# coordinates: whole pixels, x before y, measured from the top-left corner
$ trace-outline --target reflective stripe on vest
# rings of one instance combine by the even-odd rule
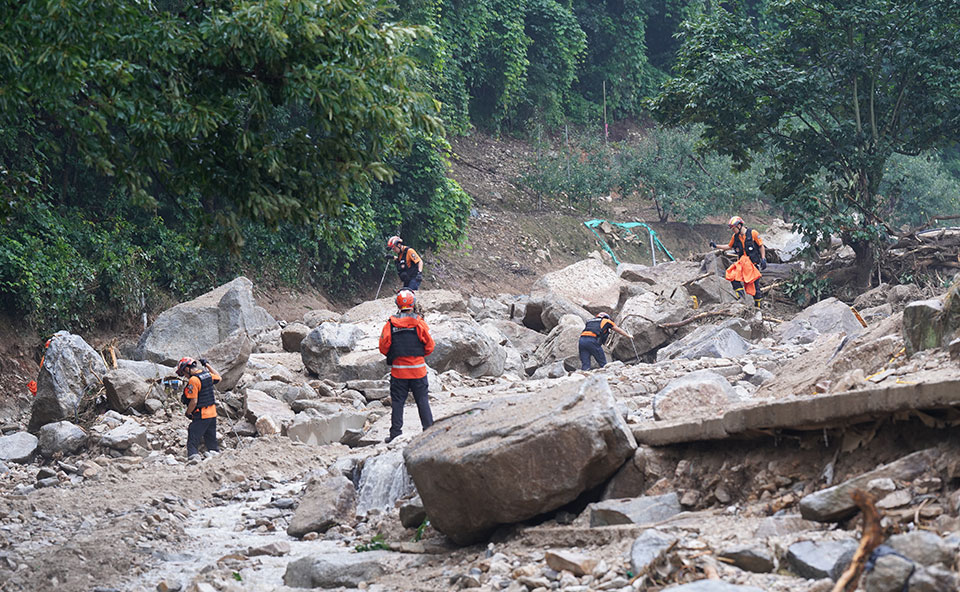
[[[586,322],[585,330],[581,334],[581,336],[596,337],[601,344],[605,342],[613,325],[612,321],[601,329],[603,325],[603,320],[609,320],[601,317],[596,317]]]

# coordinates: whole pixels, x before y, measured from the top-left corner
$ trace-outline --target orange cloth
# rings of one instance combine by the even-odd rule
[[[731,238],[727,248],[730,249],[734,248],[735,242],[738,238],[742,248],[745,250],[745,238],[744,233],[736,232],[738,233],[733,234]],[[756,230],[751,230],[753,240],[757,247],[763,246],[763,242],[760,237]]]
[[[37,392],[37,382],[34,380],[30,380],[27,384],[28,391],[34,396],[36,396]]]
[[[388,355],[392,342],[391,322],[398,327],[416,327],[417,336],[424,345],[424,355],[430,355],[435,347],[435,343],[424,320],[419,317],[399,317],[393,316],[383,327],[379,341],[379,352],[384,355]],[[399,356],[393,360],[391,367],[391,376],[396,378],[409,379],[421,378],[427,375],[427,371],[424,356]]]
[[[725,276],[728,281],[738,281],[743,283],[747,294],[754,296],[756,293],[755,281],[761,277],[761,273],[746,254],[744,254],[726,270]]]
[[[188,383],[184,390],[184,394],[187,399],[196,399],[199,394],[201,386],[201,382],[197,375],[194,375],[189,378]],[[204,407],[200,409],[202,419],[217,417],[216,404]],[[216,383],[221,380],[220,375],[214,372],[210,372],[212,380]]]

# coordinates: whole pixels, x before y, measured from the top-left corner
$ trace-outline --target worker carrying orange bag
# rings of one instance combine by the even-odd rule
[[[734,232],[726,248],[734,250],[739,258],[726,271],[725,278],[730,281],[734,289],[734,295],[739,300],[745,298],[745,294],[753,295],[755,307],[760,308],[763,300],[763,294],[760,279],[767,266],[765,247],[757,231],[746,227],[742,218],[738,216],[732,216],[728,222],[728,227]],[[711,242],[710,247],[717,248],[717,243]]]

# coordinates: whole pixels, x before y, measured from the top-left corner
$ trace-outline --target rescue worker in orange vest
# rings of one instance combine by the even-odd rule
[[[389,435],[385,442],[389,443],[401,434],[403,423],[403,411],[408,394],[411,390],[417,406],[422,427],[424,431],[434,423],[429,403],[427,369],[424,357],[430,355],[434,351],[435,343],[424,320],[414,312],[415,296],[413,291],[404,288],[397,293],[396,302],[399,312],[390,318],[383,328],[379,341],[379,351],[387,357],[387,362],[391,369],[390,387],[391,403],[391,425]]]
[[[391,236],[387,242],[387,248],[393,251],[397,271],[404,288],[415,292],[419,287],[422,281],[423,261],[414,249],[405,246],[399,236]]]
[[[195,360],[184,356],[179,362],[176,371],[177,376],[189,378],[181,399],[187,406],[185,416],[192,421],[188,428],[187,451],[188,459],[199,455],[199,446],[202,440],[208,452],[219,452],[216,431],[216,420],[217,416],[214,386],[222,377],[203,359]]]
[[[760,308],[763,300],[763,294],[760,280],[762,276],[761,272],[766,269],[767,264],[765,247],[757,231],[746,227],[742,218],[738,216],[732,216],[728,222],[728,227],[734,232],[726,249],[734,249],[738,259],[726,271],[726,278],[731,282],[735,297],[739,300],[745,299],[747,294],[753,295],[755,307]],[[717,243],[711,242],[710,247],[717,248]]]
[[[602,347],[612,330],[627,338],[632,339],[631,335],[616,325],[610,318],[609,314],[602,312],[586,323],[585,329],[580,336],[578,346],[581,369],[585,371],[591,369],[591,356],[595,359],[601,368],[605,366],[606,360]]]

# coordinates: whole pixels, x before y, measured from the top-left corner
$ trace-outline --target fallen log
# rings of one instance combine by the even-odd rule
[[[725,311],[711,311],[698,314],[678,322],[661,324],[657,324],[659,328],[666,329],[679,328],[698,320],[714,316],[738,316],[734,313]]]

